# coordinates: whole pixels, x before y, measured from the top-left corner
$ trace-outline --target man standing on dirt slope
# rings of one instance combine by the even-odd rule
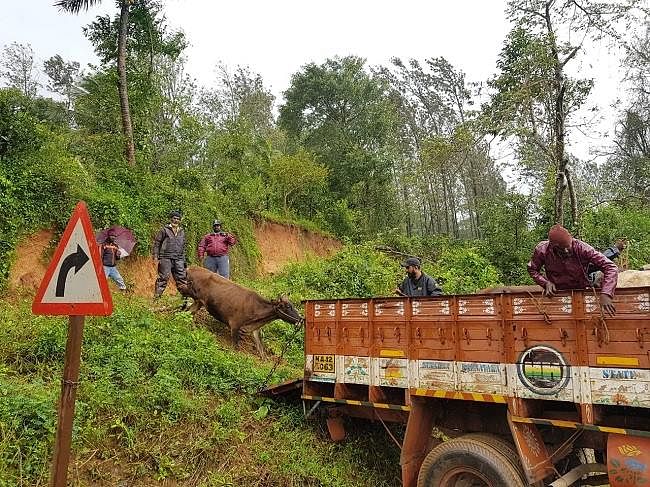
[[[616,310],[613,304],[613,296],[617,283],[618,273],[617,266],[609,259],[588,244],[572,237],[568,230],[556,223],[549,231],[549,239],[538,243],[527,266],[530,275],[536,283],[545,289],[544,294],[548,296],[553,296],[557,290],[582,289],[593,287],[588,276],[588,269],[590,264],[603,272],[602,284],[600,288],[600,302],[602,310],[613,316]],[[540,272],[543,266],[545,275]]]
[[[227,279],[230,279],[229,249],[236,244],[236,239],[232,234],[222,231],[221,226],[221,221],[216,218],[213,222],[213,232],[205,235],[201,240],[198,246],[198,255],[199,261],[203,261],[205,256],[204,267],[218,274]]]
[[[115,237],[109,233],[106,238],[105,242],[100,245],[100,251],[103,265],[106,277],[111,278],[117,285],[120,291],[126,291],[126,286],[122,277],[116,267],[117,261],[122,257],[120,248],[115,242]]]
[[[170,273],[173,277],[177,288],[182,285],[186,287],[187,283],[185,264],[185,234],[184,229],[180,227],[181,215],[179,211],[172,211],[170,214],[170,223],[162,227],[155,237],[152,252],[153,257],[157,263],[158,276],[155,285],[154,299],[159,298],[163,293],[167,285]]]
[[[421,271],[421,263],[419,259],[412,257],[402,263],[402,267],[406,268],[407,276],[401,284],[395,289],[395,293],[404,296],[439,296],[443,294],[442,290],[433,278],[427,275]]]

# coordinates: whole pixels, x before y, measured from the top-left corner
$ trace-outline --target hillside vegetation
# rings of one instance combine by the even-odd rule
[[[399,484],[399,453],[381,427],[364,424],[352,425],[351,440],[343,445],[330,444],[323,422],[305,420],[301,408],[269,401],[255,394],[266,382],[273,361],[263,362],[252,356],[252,344],[244,342],[243,351],[232,351],[226,329],[204,313],[194,323],[189,313],[172,311],[179,301],[167,297],[161,306],[171,311],[152,311],[150,301],[118,294],[112,317],[86,319],[73,444],[74,457],[69,473],[76,485],[118,485],[121,480],[133,485],[151,485],[166,479],[186,485],[213,486],[366,486],[390,486]],[[46,485],[56,425],[56,408],[66,340],[66,319],[31,316],[28,299],[0,301],[0,319],[5,324],[0,331],[0,426],[0,485]],[[289,278],[301,272],[304,276],[302,287],[296,285],[293,296],[324,296],[333,290],[310,288],[330,276],[342,265],[360,277],[340,281],[338,293],[366,295],[387,292],[393,277],[386,269],[388,261],[361,249],[350,249],[329,261],[306,263],[304,273],[296,263],[291,272],[263,284],[265,289],[287,289]],[[268,383],[302,376],[302,333],[296,334],[291,326],[278,321],[265,329],[265,344],[278,355],[287,340],[293,340],[283,361]],[[345,289],[343,282],[356,283]]]
[[[98,64],[81,68],[77,61],[58,54],[37,65],[38,56],[28,44],[8,43],[0,53],[0,341],[0,486],[46,485],[52,450],[66,332],[65,319],[31,316],[32,291],[8,287],[20,240],[36,233],[55,236],[36,256],[47,260],[77,201],[86,200],[95,229],[121,224],[133,230],[139,243],[130,259],[148,263],[152,238],[173,209],[183,212],[188,264],[197,264],[196,245],[216,217],[239,239],[231,254],[232,278],[270,298],[286,292],[296,305],[303,299],[391,295],[403,272],[398,263],[410,254],[422,258],[424,271],[437,279],[446,293],[469,293],[491,285],[531,283],[525,267],[533,249],[554,223],[563,223],[574,235],[602,250],[622,238],[629,244],[622,259],[631,269],[650,262],[650,39],[646,12],[636,8],[638,2],[583,2],[584,8],[566,7],[573,3],[508,0],[509,31],[490,79],[467,80],[463,70],[435,52],[425,60],[394,58],[377,67],[354,55],[305,62],[293,75],[280,101],[251,67],[218,65],[213,86],[200,86],[186,73],[189,37],[172,23],[157,0],[118,0],[115,15],[99,16],[82,31],[97,53]],[[223,329],[204,313],[193,322],[188,314],[173,311],[179,299],[166,296],[160,306],[133,294],[117,295],[113,317],[87,319],[70,472],[73,485],[297,486],[399,486],[399,453],[380,426],[354,421],[348,442],[331,445],[320,421],[306,420],[300,407],[262,400],[257,394],[274,363],[231,348]],[[629,91],[617,110],[611,142],[602,143],[591,121],[600,112],[591,95],[595,81],[581,77],[580,63],[590,63],[590,43],[606,39],[626,52],[619,78]],[[291,225],[338,240],[336,253],[322,257],[297,255],[285,266],[264,267],[261,257],[270,243],[256,240],[256,230],[270,222]],[[265,341],[277,357],[287,340],[292,341],[272,381],[301,376],[303,355],[302,336],[283,322],[265,328]],[[61,0],[62,16],[97,2]],[[580,133],[588,136],[584,153],[598,153],[597,161],[578,158]],[[273,245],[287,244],[280,234]],[[144,274],[129,279],[145,282]]]

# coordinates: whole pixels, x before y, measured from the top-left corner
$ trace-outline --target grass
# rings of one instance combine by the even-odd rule
[[[193,321],[187,312],[152,312],[148,301],[117,295],[113,317],[86,319],[73,437],[73,456],[68,475],[73,485],[181,485],[207,487],[226,486],[399,486],[399,453],[380,426],[351,421],[350,440],[342,444],[330,443],[322,421],[306,421],[298,405],[276,403],[255,395],[273,363],[259,360],[245,351],[234,351],[229,345],[226,332],[205,315]],[[0,301],[0,426],[0,486],[47,485],[56,425],[56,411],[65,350],[66,318],[32,317],[29,300]],[[298,340],[289,350],[288,359],[275,371],[274,382],[301,375],[302,347]],[[266,328],[265,343],[277,353],[291,332],[291,326],[277,322]]]

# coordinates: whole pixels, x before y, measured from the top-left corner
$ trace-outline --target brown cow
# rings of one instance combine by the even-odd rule
[[[302,323],[302,318],[286,296],[280,296],[277,300],[271,301],[264,298],[255,292],[220,276],[204,268],[192,265],[187,271],[187,277],[188,285],[178,289],[185,296],[193,297],[194,302],[189,309],[194,315],[203,305],[216,320],[229,325],[232,341],[235,348],[244,333],[252,333],[257,350],[262,358],[267,358],[260,338],[259,329],[266,324],[277,319],[293,324]]]

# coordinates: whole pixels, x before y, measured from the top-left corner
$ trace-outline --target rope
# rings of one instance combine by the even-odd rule
[[[600,326],[601,330],[603,334],[603,343],[608,344],[610,340],[610,336],[605,316],[600,299],[597,295],[595,287],[591,287],[592,291],[593,291],[594,297],[599,309],[599,317],[595,318],[597,325]]]
[[[529,290],[527,293],[533,301],[533,302],[537,308],[539,313],[543,315],[545,323],[547,324],[551,324],[551,320],[545,309],[544,310],[543,302],[540,302]]]
[[[626,245],[625,247],[621,252],[619,266],[622,270],[628,270],[629,266],[629,243],[625,238],[624,240]]]
[[[373,411],[387,432],[390,437],[395,443],[400,451],[402,450],[402,446],[392,433],[376,410],[374,408]]]
[[[302,328],[298,327],[294,327],[293,333],[286,342],[285,342],[280,354],[277,358],[273,366],[257,391],[258,393],[265,389],[268,383],[271,379],[276,370],[288,349],[289,346],[293,341],[297,335],[297,332]]]

